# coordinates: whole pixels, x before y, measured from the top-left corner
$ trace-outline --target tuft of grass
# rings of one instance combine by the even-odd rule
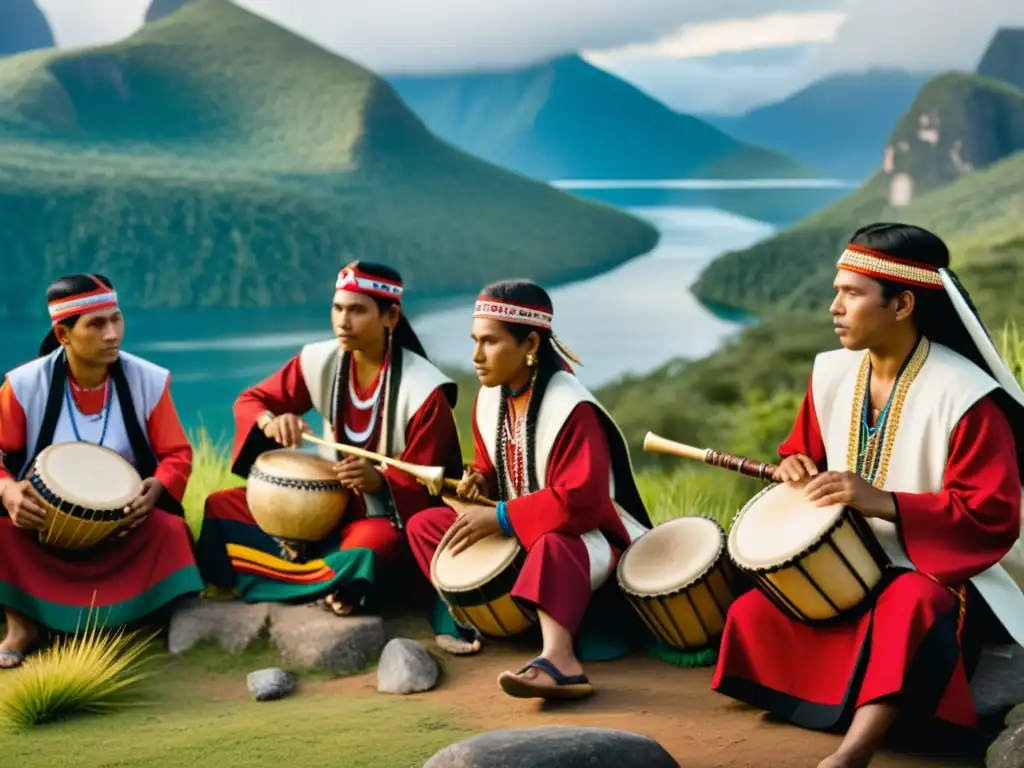
[[[720,468],[688,467],[670,472],[640,471],[636,476],[638,489],[655,525],[680,517],[699,515],[713,518],[728,531],[736,513],[757,491],[761,483]]]
[[[193,460],[192,471],[183,500],[185,515],[194,539],[198,539],[202,524],[206,498],[215,491],[244,485],[245,481],[230,472],[231,452],[230,445],[215,441],[203,426],[189,435],[189,440],[193,447]]]
[[[94,614],[91,610],[83,629],[68,637],[58,638],[50,648],[28,659],[21,668],[10,673],[6,684],[0,692],[0,720],[15,729],[22,730],[79,714],[108,712],[138,704],[131,695],[138,684],[152,675],[141,668],[151,656],[147,653],[156,634],[142,638],[139,632],[125,633],[123,629],[111,632],[100,628],[98,620],[89,621]]]

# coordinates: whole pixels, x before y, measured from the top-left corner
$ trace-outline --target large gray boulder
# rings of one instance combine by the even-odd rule
[[[986,647],[983,651],[970,685],[975,708],[979,715],[986,715],[1004,711],[1008,708],[1024,702],[1024,648],[1014,645]]]
[[[330,612],[318,610],[305,606],[272,605],[270,611],[271,621],[270,640],[276,648],[283,663],[308,668],[324,669],[340,673],[353,673],[363,670],[382,649],[386,641],[383,620],[378,616],[359,616],[339,617]]]
[[[182,601],[171,617],[168,638],[168,648],[171,653],[178,654],[188,651],[204,640],[214,641],[224,650],[234,653],[243,652],[258,638],[269,618],[270,610],[268,604],[249,604],[238,601],[209,600],[194,598]]]
[[[584,727],[540,727],[495,731],[475,736],[448,746],[425,762],[424,768],[631,768],[679,768],[677,761],[655,741],[643,735],[623,731]]]
[[[1024,768],[1024,705],[1015,708],[1006,718],[1007,727],[997,738],[990,747],[986,755],[985,768]]]

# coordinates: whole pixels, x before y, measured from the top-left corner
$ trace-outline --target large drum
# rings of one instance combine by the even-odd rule
[[[526,631],[536,624],[537,616],[533,610],[515,600],[511,593],[527,554],[516,538],[493,534],[478,541],[454,557],[448,547],[454,531],[450,529],[442,539],[431,562],[431,580],[456,622],[474,627],[483,635],[498,638],[510,637]],[[444,498],[445,502],[459,511],[459,504],[452,499]]]
[[[50,445],[39,453],[25,477],[45,501],[44,509],[46,516],[43,529],[39,533],[39,543],[65,550],[82,550],[95,546],[117,532],[126,516],[125,508],[140,494],[143,481],[136,469],[124,458],[108,448],[85,442],[67,442]]]
[[[840,504],[819,508],[805,498],[802,484],[779,484],[770,486],[757,494],[738,513],[729,536],[728,551],[734,563],[753,578],[757,587],[781,610],[801,622],[820,623],[858,612],[882,582],[883,572],[890,561],[864,518],[853,510]]]
[[[262,453],[255,461],[247,479],[246,496],[249,509],[259,528],[271,536],[289,542],[318,542],[327,537],[341,522],[348,508],[351,493],[342,486],[332,468],[332,463],[322,457],[297,450],[281,448]]]
[[[664,643],[679,650],[697,650],[715,645],[724,628],[728,609],[734,600],[748,588],[743,579],[725,555],[726,535],[721,526],[710,518],[694,516],[675,519],[659,525],[631,543],[620,559],[617,568],[618,583],[627,600],[653,634]]]

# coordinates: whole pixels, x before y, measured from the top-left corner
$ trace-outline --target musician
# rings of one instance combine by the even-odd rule
[[[324,438],[416,464],[445,467],[450,478],[461,474],[461,451],[452,409],[457,399],[457,386],[430,363],[400,304],[404,289],[400,274],[387,266],[357,260],[343,268],[337,277],[330,317],[335,338],[306,345],[275,374],[243,392],[234,403],[236,430],[231,471],[245,478],[257,456],[265,450],[303,447],[302,433],[313,431],[302,416],[312,409],[323,419]],[[199,547],[200,563],[207,581],[219,588],[236,589],[247,602],[283,601],[304,602],[319,600],[340,616],[365,606],[380,578],[410,562],[403,529],[414,513],[435,503],[422,483],[392,466],[383,469],[362,458],[329,451],[341,484],[354,491],[344,522],[325,540],[303,552],[260,531],[249,511],[244,487],[222,490],[209,495]]]
[[[193,555],[191,535],[180,504],[191,472],[192,452],[171,399],[169,371],[121,350],[125,324],[111,280],[101,275],[78,274],[60,278],[46,290],[52,329],[40,347],[40,356],[8,373],[0,391],[0,494],[0,605],[4,606],[9,628],[0,648],[0,668],[19,667],[40,633],[37,624],[64,633],[84,626],[91,606],[97,609],[89,620],[105,627],[132,624],[169,605],[175,598],[202,590],[203,584]],[[35,457],[49,445],[80,440],[109,448],[133,464],[144,479],[140,494],[132,503],[120,534],[88,550],[68,552],[38,544],[38,533],[44,522],[43,499],[25,478]],[[88,467],[74,467],[74,471],[88,473]]]
[[[806,727],[820,729],[849,726],[842,744],[820,766],[867,766],[891,725],[938,721],[970,728],[978,724],[968,684],[984,642],[1024,642],[1024,551],[1021,547],[1021,456],[1024,452],[1024,393],[997,354],[969,298],[950,269],[947,247],[936,235],[915,226],[874,223],[857,231],[839,260],[831,312],[842,348],[818,356],[792,433],[779,450],[783,458],[774,479],[803,485],[807,500],[816,505],[846,504],[865,517],[896,568],[887,572],[884,587],[861,615],[848,616],[826,629],[793,622],[756,590],[740,598],[731,607],[712,688]]]
[[[611,579],[613,589],[616,559],[632,539],[651,526],[635,485],[624,440],[609,416],[573,374],[565,358],[576,360],[552,334],[552,304],[547,292],[530,280],[498,282],[485,288],[476,302],[472,327],[474,369],[482,386],[475,400],[473,426],[475,457],[473,467],[460,484],[459,494],[472,501],[482,496],[501,500],[496,508],[473,503],[460,517],[446,505],[423,511],[409,522],[409,543],[422,571],[429,576],[431,560],[443,536],[453,525],[457,531],[449,543],[455,556],[486,536],[498,533],[516,537],[528,553],[511,595],[537,611],[543,638],[542,654],[517,672],[505,671],[498,680],[505,693],[517,697],[583,697],[593,690],[574,647],[574,639],[594,592]],[[459,651],[457,640],[472,642],[476,651],[480,639],[438,637],[439,646]],[[613,501],[624,507],[621,517]]]

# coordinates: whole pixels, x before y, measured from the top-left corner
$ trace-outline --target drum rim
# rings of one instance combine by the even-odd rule
[[[439,543],[431,560],[430,579],[435,589],[443,596],[443,592],[449,592],[454,594],[466,592],[478,589],[483,585],[479,583],[459,589],[440,586],[437,580],[437,567],[440,557],[452,535],[453,528],[449,527]],[[509,555],[496,570],[495,574],[502,572],[514,563],[516,559],[524,549],[518,537],[508,537],[514,544]]]
[[[736,514],[733,519],[728,540],[728,552],[730,560],[741,570],[754,574],[772,574],[793,566],[797,562],[809,556],[821,548],[831,536],[846,522],[851,522],[852,508],[848,505],[844,505],[834,521],[820,534],[818,538],[804,549],[792,555],[783,562],[771,566],[755,568],[739,561],[733,551],[733,532],[737,530],[736,526],[744,514],[755,502],[782,483],[773,483],[755,494]]]
[[[707,515],[687,515],[673,520],[692,519],[700,519],[709,521],[718,529],[719,537],[719,546],[711,562],[707,566],[688,582],[667,592],[640,594],[622,584],[622,570],[627,554],[634,544],[647,536],[660,526],[655,526],[633,541],[621,555],[616,566],[616,578],[622,591],[627,594],[638,599],[650,599],[672,597],[680,594],[705,582],[719,562],[723,551],[727,546],[728,537],[723,526],[715,519]]]
[[[258,468],[254,464],[250,471],[247,482],[255,480],[266,483],[275,487],[314,492],[326,492],[346,490],[338,479],[328,480],[298,479],[270,474]]]
[[[107,446],[77,440],[51,444],[43,449],[33,461],[26,474],[26,478],[35,489],[44,499],[54,514],[66,515],[84,522],[99,524],[110,524],[122,521],[127,516],[124,508],[131,501],[131,497],[123,503],[108,507],[99,507],[68,502],[53,489],[51,476],[39,467],[39,460],[64,446],[73,445],[85,446],[114,457],[119,460],[129,469],[133,476],[133,481],[138,478],[137,491],[142,487],[143,479],[134,465],[118,453]]]

